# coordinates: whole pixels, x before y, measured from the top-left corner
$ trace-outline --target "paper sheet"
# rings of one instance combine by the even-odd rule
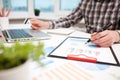
[[[97,59],[97,61],[116,64],[118,63],[116,62],[114,57],[109,47],[104,48],[106,47],[100,47],[92,43],[90,43],[86,45],[85,46],[85,42],[89,39],[87,38],[88,39],[84,38],[75,38],[69,37],[71,38],[68,38],[60,45],[49,55],[61,56],[62,57],[67,57],[68,54],[82,54],[87,56],[92,57]]]
[[[52,68],[51,69],[47,69],[47,70],[41,73],[39,72],[38,76],[34,76],[33,75],[32,80],[77,80],[75,79],[82,80],[91,80],[93,78],[92,74],[89,74],[91,73],[84,71],[86,70],[82,70],[79,66],[75,64],[76,65],[72,65],[71,63],[64,63],[60,65]]]

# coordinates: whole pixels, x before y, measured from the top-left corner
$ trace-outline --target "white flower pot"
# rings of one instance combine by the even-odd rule
[[[29,61],[28,61],[23,64],[17,67],[10,69],[0,71],[0,80],[30,80],[29,71]]]
[[[1,30],[3,30],[8,29],[9,25],[9,18],[7,17],[0,17],[0,26]]]

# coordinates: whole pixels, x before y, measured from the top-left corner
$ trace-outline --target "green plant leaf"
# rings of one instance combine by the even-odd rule
[[[31,44],[33,43],[31,42],[27,42],[24,44],[18,43],[20,42],[16,42],[10,47],[6,46],[2,43],[0,43],[0,70],[4,69],[8,69],[19,65],[24,63],[24,62],[30,58],[32,58],[34,60],[39,61],[39,57],[44,55],[44,53],[43,49],[44,45],[40,42],[39,41],[38,45]]]

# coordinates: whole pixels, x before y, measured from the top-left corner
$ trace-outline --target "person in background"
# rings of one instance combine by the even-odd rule
[[[86,27],[86,32],[91,33],[91,42],[92,42],[100,46],[104,47],[108,47],[112,45],[113,43],[118,42],[120,41],[120,0],[81,0],[81,1],[78,6],[77,6],[75,10],[72,11],[69,15],[64,18],[61,18],[55,21],[44,21],[36,19],[30,19],[30,21],[32,25],[32,29],[53,29],[61,27],[68,28],[71,26],[73,26],[79,22],[83,18],[84,18]],[[103,27],[108,24],[110,23],[112,24],[108,29],[98,33],[95,32],[99,31]]]

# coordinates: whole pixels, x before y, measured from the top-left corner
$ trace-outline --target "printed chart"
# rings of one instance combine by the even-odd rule
[[[62,42],[59,46],[58,45],[56,49],[55,47],[55,50],[51,52],[52,53],[48,56],[52,56],[56,57],[55,56],[59,58],[60,57],[68,58],[68,55],[79,55],[76,57],[81,56],[79,57],[83,56],[84,58],[84,56],[88,58],[92,58],[96,59],[97,62],[109,63],[113,64],[117,64],[117,63],[113,55],[113,53],[109,47],[100,47],[92,43],[84,44],[86,43],[88,39],[87,38],[73,37],[68,37],[67,39]]]
[[[32,80],[77,80],[75,79],[82,80],[91,80],[93,78],[92,74],[89,73],[81,69],[76,65],[72,65],[71,63],[65,63],[57,67],[50,69],[47,70],[39,74],[38,75],[37,77],[33,77]]]

